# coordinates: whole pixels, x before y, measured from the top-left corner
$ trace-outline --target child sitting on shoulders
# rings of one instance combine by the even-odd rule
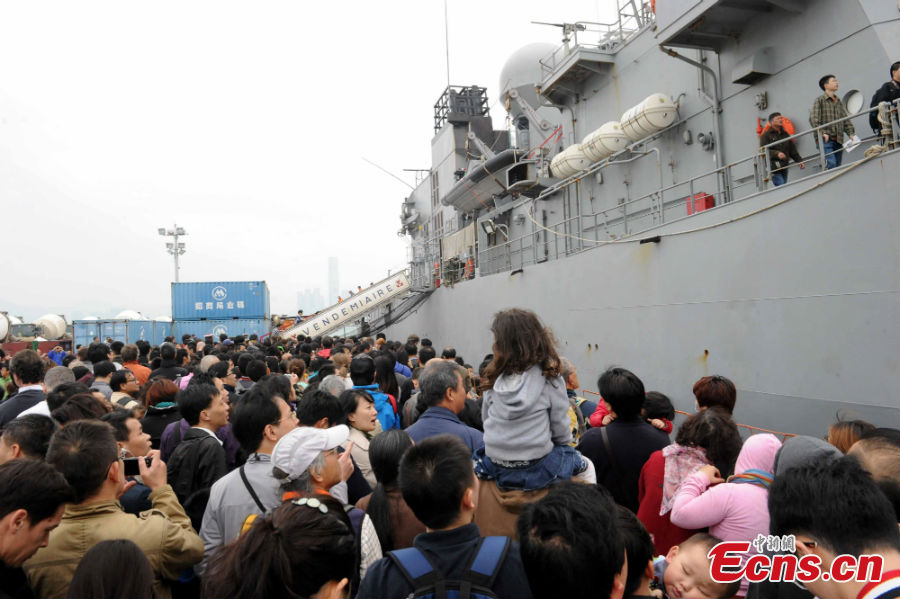
[[[533,312],[519,309],[510,309],[496,314],[491,329],[495,337],[493,359],[482,374],[484,437],[484,447],[475,452],[475,472],[482,480],[494,480],[498,488],[531,491],[545,488],[555,482],[578,477],[588,482],[596,482],[593,464],[569,444],[572,438],[568,413],[570,405],[565,384],[560,374],[560,362],[552,335]]]
[[[656,428],[670,435],[673,430],[674,408],[669,398],[661,392],[651,391],[646,393],[645,399],[642,408],[642,418]],[[602,427],[615,420],[616,416],[602,397],[596,409],[589,419],[592,427]]]
[[[654,561],[654,580],[651,584],[651,589],[659,589],[663,591],[663,596],[681,599],[723,599],[734,597],[740,587],[739,581],[727,584],[713,581],[710,572],[711,559],[707,557],[710,550],[722,541],[707,533],[696,533],[679,545],[673,546],[665,556],[657,557]]]

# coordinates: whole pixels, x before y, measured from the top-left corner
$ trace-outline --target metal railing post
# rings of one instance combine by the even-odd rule
[[[822,171],[826,170],[826,161],[824,143],[820,132],[820,128],[817,127],[815,130],[816,140],[816,144],[819,151],[820,166]]]

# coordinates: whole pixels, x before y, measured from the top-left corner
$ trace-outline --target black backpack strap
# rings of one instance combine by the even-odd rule
[[[398,568],[403,575],[412,586],[414,590],[430,587],[435,587],[442,582],[443,577],[434,567],[428,558],[415,546],[398,550],[390,551],[387,555]]]
[[[245,465],[241,465],[239,469],[240,476],[247,490],[261,512],[261,513],[265,514],[266,510],[264,506],[250,483],[245,473]]]
[[[622,470],[612,448],[610,441],[608,437],[607,429],[605,426],[601,428],[601,436],[608,459],[612,467],[618,478],[622,478]]]
[[[175,442],[176,446],[181,443],[182,439],[182,433],[180,420],[178,420],[174,429]]]
[[[510,542],[509,536],[488,536],[480,539],[471,557],[466,569],[466,580],[472,584],[491,590],[508,551]],[[460,597],[464,596],[462,587]]]

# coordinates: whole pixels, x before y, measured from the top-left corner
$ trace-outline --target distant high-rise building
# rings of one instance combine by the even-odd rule
[[[309,288],[297,293],[297,299],[298,309],[302,309],[307,316],[326,307],[325,301],[319,288],[308,289]]]
[[[337,257],[328,257],[328,294],[327,303],[336,302],[339,294],[339,280],[338,261]]]

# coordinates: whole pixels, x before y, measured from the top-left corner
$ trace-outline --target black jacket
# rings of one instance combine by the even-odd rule
[[[594,463],[596,473],[597,483],[607,488],[611,493],[616,503],[637,513],[639,505],[638,498],[638,484],[642,467],[652,453],[669,445],[670,440],[667,434],[640,419],[624,421],[617,419],[605,427],[589,429],[582,437],[577,449]],[[602,436],[602,430],[606,430],[615,460],[615,464],[608,456]]]
[[[226,453],[219,439],[205,430],[190,427],[172,454],[167,465],[168,482],[172,487],[196,530],[200,530],[202,519],[209,497],[209,490],[213,484],[227,473]]]
[[[159,376],[169,379],[173,381],[179,376],[184,376],[188,374],[187,370],[177,365],[177,363],[173,360],[163,360],[160,365],[160,367],[152,371],[150,375],[150,379]]]
[[[900,85],[892,80],[883,84],[875,93],[869,107],[875,107],[881,102],[887,102],[891,103],[895,100],[900,99]],[[875,132],[880,132],[881,126],[877,118],[877,111],[872,111],[869,115],[870,125]]]
[[[143,431],[151,436],[152,449],[159,449],[162,435],[169,423],[180,421],[181,417],[179,409],[177,405],[174,404],[169,406],[161,408],[156,406],[149,406],[145,415],[141,420]]]
[[[11,396],[0,404],[0,428],[8,422],[16,418],[19,414],[46,399],[46,396],[43,391],[35,389],[30,389]]]

